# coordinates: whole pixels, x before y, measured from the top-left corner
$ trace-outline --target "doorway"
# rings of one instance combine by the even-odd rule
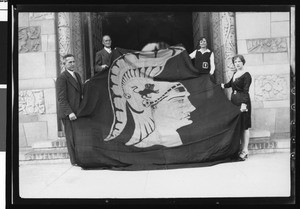
[[[135,50],[141,50],[147,43],[158,42],[164,42],[172,46],[172,45],[183,44],[189,54],[193,51],[193,36],[192,13],[184,12],[142,12],[144,13],[136,12],[125,13],[119,12],[107,13],[109,12],[103,14],[102,25],[103,35],[106,34],[110,35],[112,39],[112,47],[117,47]]]

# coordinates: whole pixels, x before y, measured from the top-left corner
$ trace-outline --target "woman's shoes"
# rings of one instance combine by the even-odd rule
[[[239,155],[238,159],[241,161],[245,161],[248,157],[248,152],[242,151],[239,153]]]

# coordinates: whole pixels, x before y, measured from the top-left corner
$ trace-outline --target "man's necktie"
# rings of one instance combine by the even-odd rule
[[[76,77],[75,73],[73,74],[72,75],[76,82],[78,82],[77,78]]]

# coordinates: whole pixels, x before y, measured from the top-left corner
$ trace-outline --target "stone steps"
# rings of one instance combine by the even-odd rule
[[[62,147],[63,148],[61,148],[41,149],[33,150],[25,154],[25,160],[44,160],[61,159],[65,159],[69,158],[68,152],[66,147]]]
[[[266,130],[250,130],[250,139],[248,148],[251,155],[252,154],[272,153],[275,152],[289,152],[290,150],[290,142],[289,135],[288,133],[279,135],[275,135],[271,136],[270,132]]]
[[[249,145],[248,147],[250,154],[260,154],[264,153],[283,152],[290,152],[290,139],[257,139],[253,140],[250,139]]]
[[[69,162],[69,157],[68,152],[66,146],[66,142],[65,137],[60,137],[59,139],[51,141],[43,141],[35,143],[32,147],[28,149],[20,150],[20,164],[33,163],[54,163]],[[275,152],[290,152],[290,140],[286,135],[285,138],[275,137],[271,139],[271,134],[267,131],[263,131],[256,130],[254,131],[250,131],[250,135],[249,150],[250,154],[274,153]]]
[[[20,164],[32,162],[36,163],[53,161],[54,162],[59,162],[68,161],[69,163],[69,155],[67,150],[65,137],[60,137],[59,139],[50,141],[43,141],[34,143],[31,148],[28,148],[20,149],[19,156]]]

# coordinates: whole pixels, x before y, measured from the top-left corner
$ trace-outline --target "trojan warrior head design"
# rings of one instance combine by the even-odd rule
[[[187,98],[189,94],[184,86],[178,82],[168,82],[154,81],[154,78],[162,72],[167,61],[171,58],[181,53],[185,49],[181,47],[176,47],[156,52],[144,52],[130,53],[126,54],[114,61],[110,70],[109,77],[109,83],[110,97],[114,115],[114,120],[109,135],[103,140],[108,141],[113,139],[121,134],[127,123],[127,115],[126,108],[128,107],[134,120],[135,127],[131,138],[127,141],[126,145],[133,145],[139,147],[148,147],[157,144],[167,146],[174,146],[181,145],[182,143],[176,129],[183,126],[191,123],[189,113],[195,109],[191,104]],[[170,126],[166,128],[168,133],[162,130],[160,132],[158,126],[163,127],[165,124],[173,126],[171,129],[175,131],[172,138],[168,139],[163,135],[172,136],[169,130]],[[165,117],[161,117],[168,112],[168,109],[172,111]],[[170,120],[175,119],[171,124],[164,119]],[[167,110],[161,111],[165,108]],[[183,123],[178,121],[185,121]]]

